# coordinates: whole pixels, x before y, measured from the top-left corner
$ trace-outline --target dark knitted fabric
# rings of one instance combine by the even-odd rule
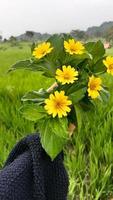
[[[45,152],[42,147],[40,143],[40,140],[38,134],[36,134],[27,137],[20,141],[15,147],[10,154],[3,169],[0,172],[0,200],[66,200],[67,198],[68,184],[68,178],[63,163],[63,157],[62,153],[58,155],[56,159],[52,162],[48,155]]]

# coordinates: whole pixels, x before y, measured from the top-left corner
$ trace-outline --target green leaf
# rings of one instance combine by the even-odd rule
[[[50,156],[52,160],[62,151],[64,145],[67,141],[68,139],[67,124],[67,120],[63,120],[55,118],[46,118],[39,121],[41,122],[38,122],[38,125],[41,137],[41,142],[43,147],[48,154]]]
[[[102,57],[104,56],[105,52],[104,46],[102,42],[101,41],[97,41],[94,45],[93,42],[90,46],[90,48],[88,47],[90,50],[90,54],[91,54],[93,58],[94,64]],[[92,45],[92,50],[91,48]]]
[[[82,127],[83,117],[83,111],[80,105],[78,104],[74,105],[74,106],[76,114],[77,122],[78,132],[80,132]]]
[[[45,62],[44,61],[42,62],[43,61],[38,62],[40,61],[35,62],[34,60],[30,59],[26,60],[21,60],[12,65],[10,69],[9,68],[9,72],[14,70],[21,69],[30,70],[37,71],[41,71],[43,66]]]
[[[93,66],[93,71],[92,69],[93,73],[97,74],[104,73],[106,70],[106,68],[104,64],[103,63],[103,56],[101,59],[96,62]]]
[[[70,101],[71,99],[73,104],[74,104],[78,103],[82,98],[83,100],[83,98],[85,95],[87,88],[85,87],[81,89],[80,89],[75,92],[71,94],[70,93],[69,99],[70,97]]]
[[[107,103],[108,103],[109,99],[110,99],[110,95],[109,91],[103,88],[102,89],[100,92],[100,97],[99,98],[102,102]]]
[[[11,68],[7,71],[10,72],[14,70],[21,69],[35,71],[41,71],[43,74],[44,75],[48,77],[54,77],[55,73],[57,67],[55,65],[51,60],[51,62],[47,60],[38,60],[40,61],[36,60],[38,61],[32,59],[26,60],[16,62],[15,64],[11,66]]]
[[[41,62],[43,63],[39,65],[38,63],[37,68],[39,72],[39,68],[40,66],[40,71],[42,71],[44,76],[52,78],[54,78],[57,67],[55,63],[52,61],[50,61],[46,59],[46,60],[43,61],[45,62]]]
[[[33,53],[35,47],[35,43],[33,42],[31,46],[31,53]]]
[[[46,115],[47,117],[47,114],[44,109],[43,107],[36,105],[38,104],[33,105],[35,104],[29,104],[31,105],[26,105],[21,108],[21,110],[23,117],[27,119],[28,120],[36,122],[37,121],[40,119],[45,117]]]
[[[29,92],[23,96],[21,100],[24,102],[29,102],[40,103],[40,104],[44,103],[45,98],[48,98],[49,94],[46,90],[42,89],[38,90],[40,91],[33,91]]]
[[[80,82],[76,83],[76,82],[73,84],[68,85],[66,89],[66,95],[69,95],[76,92],[81,89],[85,88],[86,87],[86,83],[81,81],[81,84]],[[65,87],[64,85],[64,89],[65,91]]]
[[[92,53],[92,49],[94,48],[95,42],[89,42],[85,44],[85,49],[90,53]]]
[[[87,112],[92,111],[94,111],[95,103],[94,105],[93,101],[90,100],[87,96],[87,94],[79,103],[83,111]]]
[[[73,104],[71,107],[71,110],[68,115],[68,123],[78,124],[77,123],[77,119],[75,109]]]
[[[31,67],[32,61],[28,59],[29,60],[23,60],[19,61],[12,65],[8,72],[18,69],[31,69]]]
[[[79,65],[85,61],[85,60],[88,61],[86,60],[90,58],[88,54],[85,53],[81,55],[74,55],[66,54],[64,59],[62,63],[62,65],[71,65],[73,67],[77,68],[78,66]]]
[[[64,39],[62,35],[54,34],[54,35],[50,37],[47,41],[48,43],[49,41],[54,48],[53,51],[49,54],[47,56],[47,60],[51,61],[57,66],[63,65],[62,64],[62,62],[65,56],[64,47]]]
[[[74,105],[75,110],[76,114],[77,121],[78,131],[79,133],[81,130],[82,126],[84,122],[84,120],[87,116],[91,116],[89,115],[94,111],[94,104],[85,96],[80,102]],[[92,112],[90,112],[91,110]]]
[[[68,133],[68,123],[67,118],[55,118],[53,119],[52,117],[51,121],[53,130],[54,133],[60,137],[62,137],[66,139],[67,139]]]

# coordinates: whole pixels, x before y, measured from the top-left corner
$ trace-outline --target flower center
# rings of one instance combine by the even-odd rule
[[[58,100],[55,104],[55,108],[57,109],[61,109],[62,105],[63,104],[59,101]]]
[[[46,50],[45,49],[41,49],[41,54],[43,54],[43,56],[46,52]]]
[[[90,86],[91,91],[92,90],[96,90],[97,84],[95,83],[91,83]]]
[[[67,73],[64,74],[64,79],[68,80],[69,78],[70,80],[69,74]]]
[[[72,52],[76,51],[76,49],[75,45],[72,45],[70,48],[70,49]]]
[[[110,70],[113,70],[113,65],[112,63],[109,67]]]
[[[77,49],[76,45],[74,44],[70,46],[70,50],[73,52],[75,52]]]

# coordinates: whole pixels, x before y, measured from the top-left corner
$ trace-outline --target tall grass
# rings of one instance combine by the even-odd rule
[[[105,200],[113,198],[113,88],[113,78],[109,75],[105,75],[107,76],[102,77],[104,82],[105,82],[109,88],[111,95],[109,103],[100,104],[96,104],[95,112],[92,113],[88,112],[88,116],[84,118],[82,129],[79,133],[75,132],[70,143],[65,150],[65,164],[68,171],[70,181],[69,194],[68,200]],[[21,115],[19,111],[22,104],[20,100],[24,93],[33,89],[38,89],[42,87],[46,88],[49,87],[54,80],[47,81],[40,73],[24,71],[19,71],[8,74],[7,73],[9,66],[18,60],[27,58],[30,54],[30,44],[26,43],[22,44],[22,43],[12,47],[11,44],[5,44],[0,45],[0,167],[2,167],[4,162],[7,157],[9,152],[15,144],[19,139],[27,134],[35,132],[34,124],[24,119]],[[113,50],[109,50],[109,53],[113,54]]]
[[[0,148],[0,166],[2,167],[3,164],[9,152],[17,141],[22,137],[27,134],[34,132],[34,124],[22,118],[21,114],[20,114],[19,110],[22,104],[20,98],[27,92],[31,90],[37,90],[42,87],[47,88],[51,84],[51,80],[47,81],[41,74],[36,72],[22,71],[7,73],[8,70],[10,66],[16,62],[16,61],[21,59],[25,59],[30,56],[30,49],[29,44],[23,43],[25,44],[19,44],[23,47],[22,48],[18,48],[18,46],[11,47],[10,44],[1,45],[0,48]]]

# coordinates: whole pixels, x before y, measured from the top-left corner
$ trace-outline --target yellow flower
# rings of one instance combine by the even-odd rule
[[[53,46],[52,48],[50,42],[43,42],[43,43],[38,45],[34,50],[33,52],[33,56],[38,59],[40,59],[51,52],[53,50]]]
[[[68,96],[65,96],[65,92],[63,91],[57,92],[59,91],[55,91],[55,93],[54,94],[50,94],[49,98],[45,100],[45,104],[46,104],[44,107],[47,111],[48,114],[54,116],[52,117],[56,117],[58,115],[59,118],[62,118],[63,116],[67,116],[67,112],[68,114],[71,110],[69,106],[70,105],[73,103],[69,100],[68,101]]]
[[[105,61],[104,59],[103,62],[107,69],[107,72],[113,75],[113,57],[111,56],[107,56]]]
[[[99,92],[102,88],[101,85],[102,81],[101,78],[97,78],[92,75],[93,76],[89,77],[88,88],[88,94],[91,98],[95,99],[96,98],[100,95]]]
[[[78,71],[76,70],[72,67],[70,65],[66,67],[65,64],[63,67],[62,65],[62,70],[58,69],[56,71],[56,78],[60,83],[61,81],[62,85],[66,84],[67,82],[67,84],[72,83],[76,80],[78,80],[78,76],[77,78],[78,74]]]
[[[78,41],[76,41],[73,39],[69,39],[68,43],[67,41],[64,41],[64,47],[66,51],[67,52],[72,55],[75,54],[83,54],[84,52],[85,47],[84,47],[82,43]]]

